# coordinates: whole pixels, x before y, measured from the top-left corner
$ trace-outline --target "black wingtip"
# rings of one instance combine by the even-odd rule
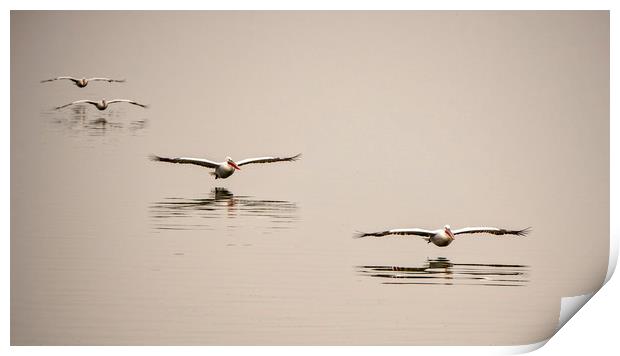
[[[157,156],[157,155],[152,154],[148,156],[149,159],[153,161],[162,161],[162,157]]]
[[[150,105],[140,103],[138,102],[128,102],[131,104],[145,108],[148,108],[149,106]]]
[[[300,159],[302,155],[303,154],[299,153],[291,157],[290,158],[291,161],[296,161]]]
[[[515,233],[519,236],[527,236],[532,230],[531,226],[526,228],[518,231]]]
[[[356,231],[356,233],[354,236],[354,238],[362,238],[371,236],[372,237],[376,237],[383,236],[383,234],[374,232],[367,233],[367,232]]]
[[[363,232],[357,231],[356,231],[353,236],[354,239],[357,239],[362,238],[368,236],[368,234]]]

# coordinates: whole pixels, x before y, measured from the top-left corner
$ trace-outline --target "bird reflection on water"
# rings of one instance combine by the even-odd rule
[[[439,257],[432,259],[428,259],[423,265],[415,267],[391,266],[357,266],[358,272],[363,275],[383,279],[383,284],[447,285],[470,285],[493,286],[525,286],[529,282],[528,278],[529,266],[524,265],[506,264],[457,263],[451,262],[448,258]]]
[[[150,215],[155,221],[157,229],[188,230],[201,230],[212,229],[213,219],[225,218],[230,219],[239,218],[243,221],[254,218],[267,222],[269,229],[284,229],[289,228],[290,224],[298,220],[297,205],[292,202],[281,200],[266,200],[256,199],[250,196],[235,195],[225,188],[214,188],[207,198],[181,198],[175,197],[167,198],[162,201],[151,204],[150,209]]]
[[[135,133],[147,127],[147,120],[143,119],[127,121],[119,111],[101,112],[94,113],[87,110],[86,106],[82,105],[77,105],[72,107],[68,116],[66,116],[55,111],[47,114],[52,116],[52,122],[57,126],[71,134],[86,134],[89,136],[103,136],[107,134],[124,132]]]

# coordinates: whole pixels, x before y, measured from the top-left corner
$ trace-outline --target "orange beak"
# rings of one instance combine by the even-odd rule
[[[453,239],[455,239],[454,234],[450,231],[452,230],[446,229],[445,230],[446,234],[452,238]]]
[[[240,170],[241,170],[239,166],[234,162],[232,161],[228,161],[228,164],[235,168],[235,169]]]

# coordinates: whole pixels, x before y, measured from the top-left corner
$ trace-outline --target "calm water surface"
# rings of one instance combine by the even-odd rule
[[[11,343],[19,345],[250,345],[519,344],[537,342],[552,334],[558,322],[560,296],[584,294],[599,286],[607,267],[608,234],[590,236],[591,226],[608,227],[608,17],[595,12],[558,15],[477,13],[112,13],[66,13],[16,12],[11,20]],[[437,228],[448,223],[454,227],[490,225],[512,228],[534,227],[527,238],[461,237],[446,249],[412,238],[352,239],[354,232],[401,227]],[[151,162],[149,154],[202,157],[217,160],[300,153],[304,156],[297,162],[246,166],[228,179],[215,181],[203,167]],[[51,108],[77,99],[130,98],[150,105],[149,109],[119,104],[104,112],[82,105],[54,112]],[[67,82],[38,83],[55,75],[108,76],[128,79],[126,83],[96,82],[81,90]]]

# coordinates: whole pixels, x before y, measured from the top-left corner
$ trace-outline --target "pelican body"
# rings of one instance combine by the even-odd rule
[[[434,235],[430,236],[428,239],[428,243],[432,243],[440,247],[445,247],[451,244],[455,240],[454,235],[451,231],[449,226],[447,224],[443,229],[437,230]]]
[[[194,158],[187,158],[183,157],[177,158],[168,158],[154,155],[150,158],[154,161],[173,163],[199,165],[208,168],[214,169],[214,171],[209,173],[216,179],[224,179],[230,177],[237,170],[241,170],[240,166],[256,163],[269,163],[287,161],[296,161],[302,154],[298,154],[294,156],[279,158],[281,157],[266,157],[250,158],[235,162],[231,157],[226,157],[223,162],[217,162],[206,159]]]
[[[74,82],[77,87],[83,88],[87,86],[89,81],[85,78],[82,78]]]
[[[486,233],[496,235],[508,235],[525,236],[530,232],[530,228],[519,230],[510,230],[491,227],[470,227],[454,230],[451,229],[449,225],[445,225],[442,229],[432,230],[428,230],[416,228],[404,229],[395,229],[370,233],[361,233],[355,236],[359,238],[368,236],[379,237],[390,235],[416,235],[421,237],[426,241],[440,247],[445,247],[451,244],[455,239],[455,235],[464,234]]]
[[[226,157],[225,161],[221,163],[216,167],[214,172],[210,173],[217,179],[224,179],[229,177],[233,175],[236,170],[240,170],[239,166],[229,157]]]

